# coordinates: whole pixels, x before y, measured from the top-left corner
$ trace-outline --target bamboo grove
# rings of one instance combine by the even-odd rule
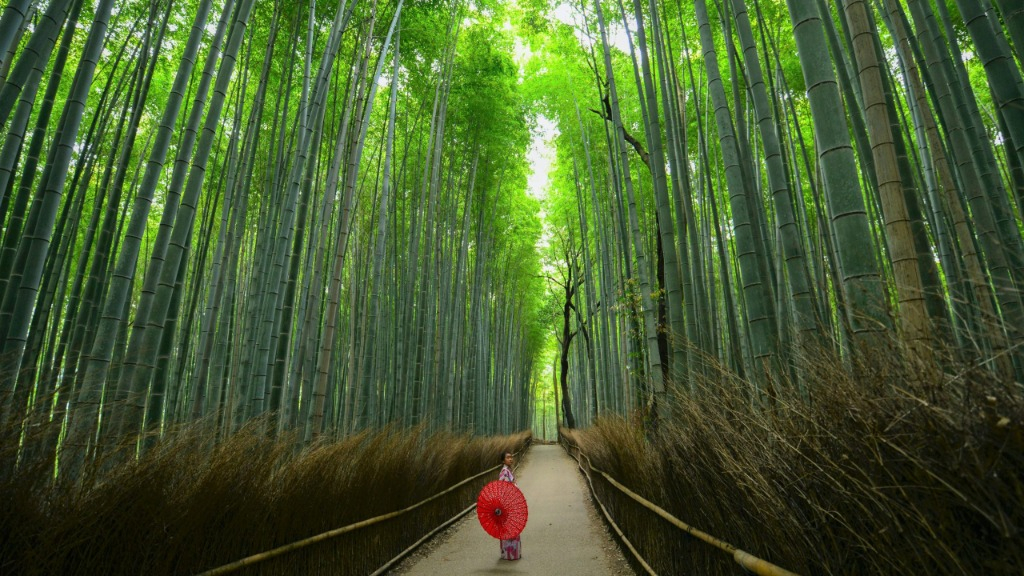
[[[781,385],[809,391],[808,361],[824,352],[842,360],[893,350],[918,366],[922,379],[942,384],[944,366],[975,363],[1010,383],[1024,377],[1021,210],[1024,187],[1024,10],[1011,0],[694,0],[518,0],[338,0],[334,2],[8,0],[0,15],[0,339],[2,418],[14,424],[17,459],[59,455],[61,470],[73,470],[121,445],[143,450],[176,425],[203,421],[224,436],[259,418],[270,435],[294,434],[305,441],[395,423],[503,434],[530,426],[551,333],[558,344],[551,375],[566,425],[586,425],[603,411],[671,419],[670,395],[694,393],[693,378],[723,368],[749,382],[751,405],[766,408]],[[539,114],[557,125],[555,169],[544,205],[526,193],[531,127]]]
[[[481,3],[342,0],[336,2],[154,1],[11,0],[0,15],[0,102],[3,245],[0,254],[3,418],[15,423],[19,459],[60,456],[60,471],[74,471],[117,448],[144,449],[176,425],[203,421],[223,437],[260,418],[269,435],[288,434],[306,441],[394,423],[490,434],[529,427],[531,381],[543,340],[537,202],[525,195],[529,133],[525,105],[517,94],[511,35],[500,26],[502,8]]]
[[[1004,382],[1022,382],[1021,214],[1024,177],[1024,85],[1021,81],[1024,11],[1008,0],[787,0],[674,0],[598,0],[561,3],[532,2],[523,19],[535,55],[526,72],[525,89],[540,111],[558,124],[557,155],[548,218],[552,231],[551,257],[561,263],[555,286],[564,423],[585,426],[601,413],[635,411],[658,418],[671,417],[672,394],[695,394],[694,377],[715,378],[722,368],[748,381],[751,406],[769,408],[780,385],[808,394],[813,389],[813,362],[829,357],[852,367],[873,354],[894,354],[915,366],[923,385],[941,386],[963,365],[982,366]]]

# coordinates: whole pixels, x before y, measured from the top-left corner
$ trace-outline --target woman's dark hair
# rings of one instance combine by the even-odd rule
[[[504,461],[506,455],[512,455],[513,453],[509,451],[504,451],[501,453],[500,460],[500,461]]]

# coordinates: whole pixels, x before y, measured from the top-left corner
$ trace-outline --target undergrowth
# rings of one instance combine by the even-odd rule
[[[294,441],[267,439],[262,433],[263,423],[257,423],[214,446],[202,427],[180,431],[133,463],[86,472],[87,483],[78,478],[53,480],[47,463],[24,464],[0,480],[0,575],[73,574],[194,574],[302,539],[411,506],[497,464],[502,450],[521,450],[531,441],[528,431],[513,436],[481,438],[397,427],[319,443],[297,452]],[[408,514],[370,526],[259,564],[240,573],[281,574],[368,574],[382,565],[438,525],[472,503],[481,486],[492,478],[487,475]]]
[[[754,400],[750,385],[719,369],[692,383],[696,392],[674,398],[671,420],[656,427],[636,419],[604,418],[586,431],[561,430],[565,441],[578,446],[596,467],[690,525],[782,567],[801,574],[1021,574],[1024,559],[1024,399],[1018,384],[1003,384],[984,371],[969,367],[945,374],[898,360],[896,354],[878,353],[853,368],[823,357],[805,363],[807,388],[776,387],[774,401]],[[592,474],[598,495],[649,563],[661,574],[742,574],[731,556],[679,530],[626,497],[597,474]]]

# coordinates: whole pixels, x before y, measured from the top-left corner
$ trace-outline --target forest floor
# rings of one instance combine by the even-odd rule
[[[517,561],[499,560],[499,543],[482,529],[475,513],[471,513],[429,542],[389,573],[395,575],[420,576],[456,576],[480,574],[552,574],[560,576],[590,576],[594,575],[631,576],[635,574],[594,507],[584,482],[573,461],[560,446],[535,444],[528,452],[516,473],[518,485],[524,494],[529,505],[529,520],[522,534],[522,558]]]

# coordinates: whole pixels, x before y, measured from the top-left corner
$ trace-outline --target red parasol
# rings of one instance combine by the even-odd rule
[[[495,480],[484,486],[478,498],[477,505],[477,515],[482,526],[487,533],[496,538],[506,540],[514,538],[520,534],[527,523],[528,513],[527,503],[523,494],[513,482]]]

